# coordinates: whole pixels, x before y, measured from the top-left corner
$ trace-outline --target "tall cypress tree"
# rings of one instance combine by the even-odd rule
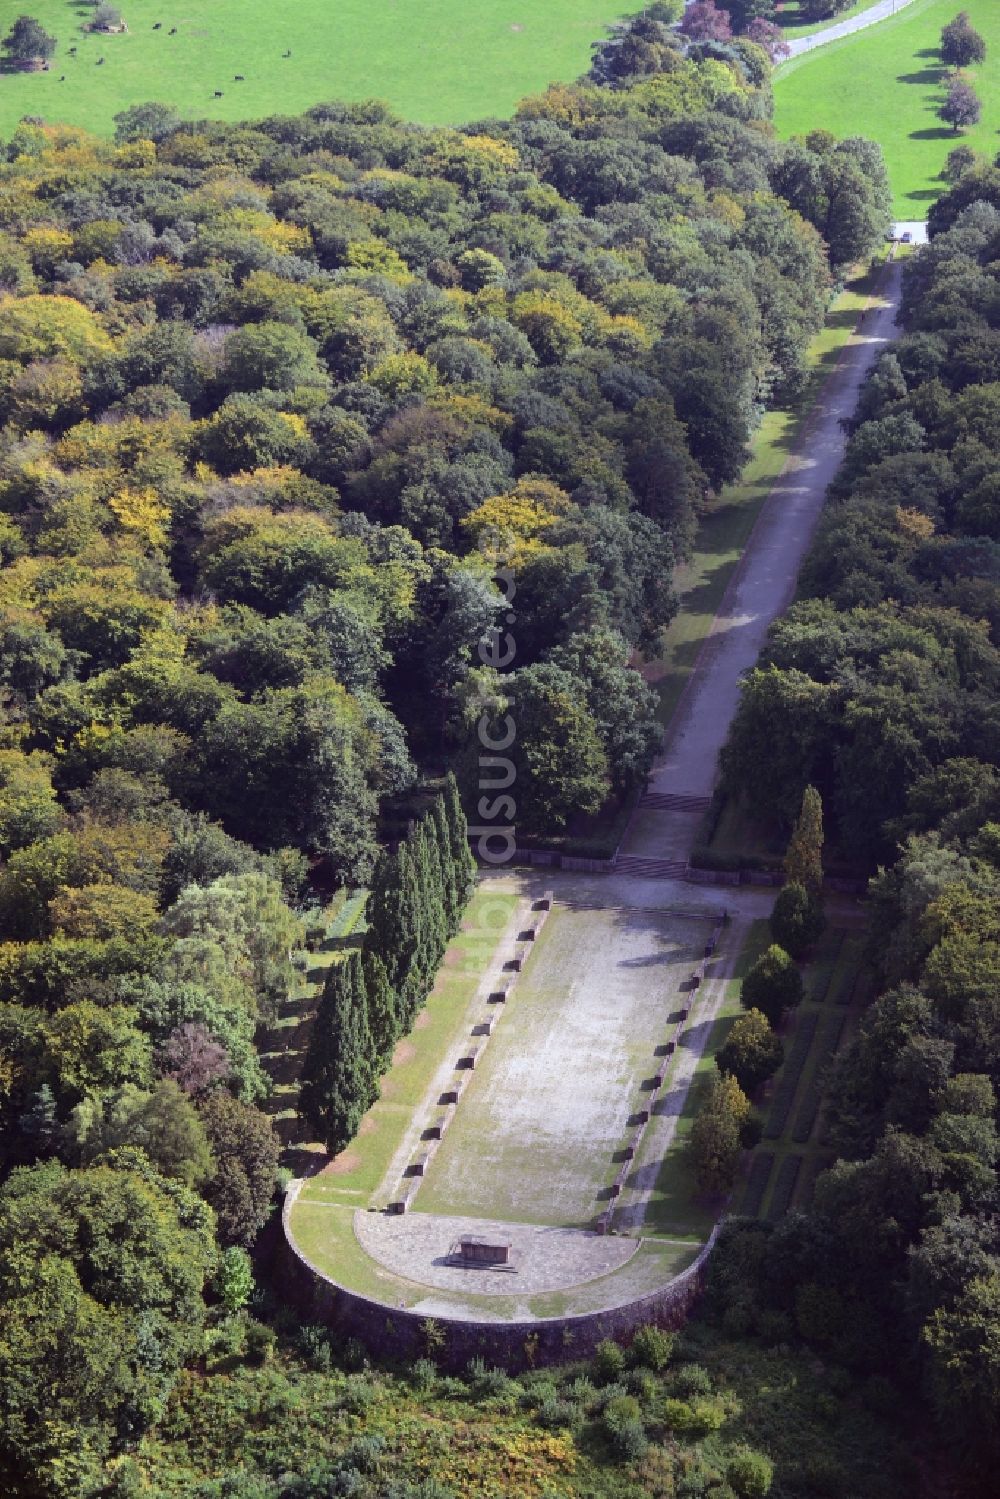
[[[441,871],[442,887],[442,902],[445,915],[445,929],[449,940],[457,932],[461,915],[456,884],[456,875],[450,842],[448,823],[443,797],[439,795],[435,798],[429,819]]]
[[[397,997],[393,991],[383,961],[374,951],[364,951],[362,958],[366,993],[368,1026],[372,1047],[372,1063],[375,1074],[380,1076],[389,1065],[395,1045],[400,1033]]]
[[[390,980],[400,1000],[400,1021],[404,1030],[408,1030],[425,993],[423,986],[424,979],[422,942],[424,926],[421,894],[409,838],[398,850],[399,878],[397,901],[398,933],[396,949],[392,962],[387,963]]]
[[[341,1151],[355,1135],[363,1116],[378,1094],[372,1063],[373,1045],[368,1025],[366,992],[360,952],[355,951],[329,973],[315,1018],[303,1068],[298,1109],[332,1154]]]
[[[444,795],[446,813],[448,824],[456,890],[459,904],[459,913],[464,910],[477,880],[477,866],[468,844],[468,825],[461,803],[454,774],[449,772],[446,779]]]
[[[421,905],[420,971],[424,997],[432,986],[446,946],[446,921],[442,897],[442,876],[430,822],[425,817],[414,831],[412,843]]]

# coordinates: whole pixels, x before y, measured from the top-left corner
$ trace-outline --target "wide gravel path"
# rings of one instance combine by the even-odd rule
[[[853,16],[805,36],[788,41],[791,59],[889,18],[910,4],[913,0],[879,0],[875,4]]]
[[[702,650],[668,735],[665,751],[651,773],[650,791],[708,796],[715,786],[719,755],[738,705],[741,678],[756,662],[771,623],[787,606],[822,509],[826,492],[843,459],[846,439],[841,423],[853,416],[861,384],[875,359],[895,337],[900,291],[901,265],[888,264],[871,302],[818,399],[793,452],[765,502]],[[663,830],[670,814],[639,809],[622,852],[629,852],[632,838],[650,818]],[[666,848],[661,841],[661,853],[684,858],[690,848]],[[691,838],[690,819],[684,820],[684,835]]]

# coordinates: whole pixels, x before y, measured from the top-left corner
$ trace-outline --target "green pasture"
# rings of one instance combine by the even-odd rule
[[[0,75],[0,136],[8,136],[26,113],[110,134],[114,114],[129,105],[154,99],[175,104],[185,117],[233,120],[299,112],[324,100],[381,98],[407,118],[431,124],[459,123],[491,116],[509,116],[520,98],[541,91],[553,80],[572,80],[588,68],[591,44],[630,4],[621,0],[478,0],[472,5],[449,0],[302,0],[294,6],[268,0],[123,0],[120,8],[130,29],[127,35],[95,36],[80,30],[93,11],[79,0],[25,0],[23,4],[0,6],[4,34],[22,8],[38,19],[59,43],[48,73]]]
[[[783,138],[822,128],[839,136],[862,135],[882,143],[893,189],[897,219],[920,219],[947,185],[940,175],[950,149],[964,141],[992,157],[996,153],[1000,113],[1000,6],[993,0],[917,0],[894,18],[784,64],[775,77],[776,127]],[[941,28],[963,8],[988,44],[986,64],[968,71],[984,107],[980,125],[957,136],[938,119],[936,111],[944,95],[944,72],[937,53]]]

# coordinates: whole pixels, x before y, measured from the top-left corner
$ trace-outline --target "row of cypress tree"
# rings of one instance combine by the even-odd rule
[[[476,865],[468,846],[467,825],[454,778],[450,773],[443,791],[394,851],[383,850],[376,866],[367,905],[367,930],[361,946],[330,970],[316,1013],[301,1077],[299,1112],[332,1153],[343,1149],[357,1131],[364,1114],[377,1097],[379,1080],[389,1065],[397,1040],[408,1031],[431,989],[450,937],[455,936],[475,881]]]

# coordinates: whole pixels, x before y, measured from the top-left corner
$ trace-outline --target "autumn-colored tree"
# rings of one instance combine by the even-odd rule
[[[787,848],[784,863],[784,871],[787,879],[800,885],[813,895],[821,891],[823,876],[822,856],[823,842],[823,814],[822,801],[816,788],[810,785],[804,791],[799,816]]]
[[[723,1074],[713,1079],[706,1097],[692,1125],[690,1144],[699,1190],[707,1194],[719,1194],[729,1191],[735,1179],[742,1150],[742,1133],[750,1117],[750,1104],[734,1076]]]

